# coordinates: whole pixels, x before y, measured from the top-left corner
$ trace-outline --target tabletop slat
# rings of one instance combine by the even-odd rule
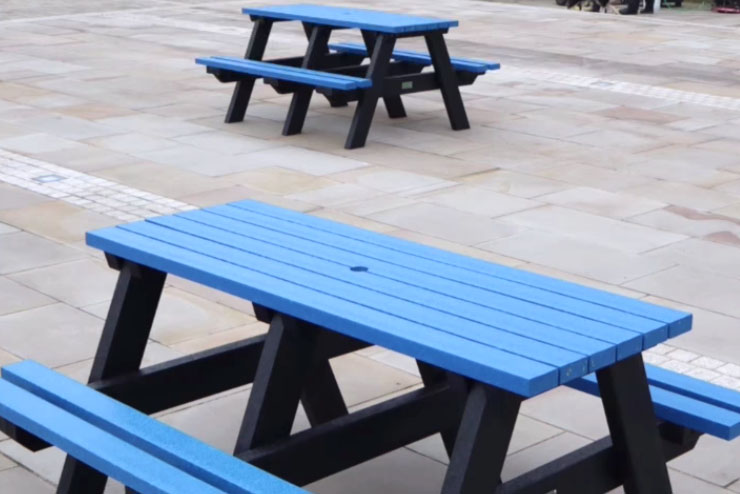
[[[358,339],[386,347],[449,370],[529,397],[635,354],[690,328],[690,315],[558,280],[457,255],[398,239],[252,201],[245,201],[148,220],[89,233],[88,243],[111,254],[195,281]]]
[[[279,219],[283,219],[340,236],[366,242],[368,246],[375,245],[400,253],[412,255],[420,259],[435,262],[441,267],[445,264],[451,268],[460,268],[465,271],[455,271],[455,276],[467,271],[469,276],[477,274],[509,281],[519,284],[522,289],[535,289],[550,293],[557,298],[558,304],[569,303],[566,298],[570,298],[570,303],[583,302],[618,311],[623,317],[636,316],[646,319],[662,322],[668,325],[670,338],[688,331],[691,327],[692,319],[691,314],[648,303],[570,282],[492,263],[453,253],[331,221],[254,201],[249,200],[231,203],[232,206],[252,211]],[[617,313],[609,312],[609,317],[618,317]],[[579,305],[578,312],[583,308]]]
[[[372,10],[315,5],[303,4],[299,5],[287,5],[258,8],[243,8],[242,13],[255,17],[283,20],[292,20],[344,28],[354,28],[376,32],[395,34],[441,30],[457,26],[458,21],[396,14]]]
[[[367,263],[368,259],[356,253],[345,251],[249,223],[242,222],[205,211],[194,211],[186,216],[155,218],[152,222],[184,231],[197,232],[188,222],[199,222],[209,238],[245,249],[259,251],[275,259],[291,260],[295,265],[306,266],[313,261],[308,256],[333,264],[333,272],[338,270],[350,281],[385,293],[389,293],[411,302],[415,300],[425,306],[439,309],[492,327],[590,356],[590,368],[597,369],[613,363],[616,359],[615,345],[586,334],[587,329],[582,333],[567,331],[567,322],[560,327],[546,323],[549,317],[554,318],[565,314],[514,299],[500,297],[503,301],[496,305],[485,298],[491,294],[483,290],[461,284],[449,283],[445,280],[400,266],[378,261]],[[363,276],[347,276],[351,267],[363,265],[369,269]],[[641,349],[638,335],[624,331],[628,342],[638,346],[631,354]],[[510,301],[522,303],[520,314],[528,314],[525,319],[505,304]],[[221,231],[208,228],[216,227]]]
[[[369,264],[386,275],[423,287],[435,286],[444,293],[454,293],[456,297],[490,307],[521,315],[525,313],[527,318],[566,329],[573,332],[617,344],[621,357],[630,355],[666,338],[667,325],[661,322],[637,317],[617,311],[554,294],[548,291],[534,290],[528,287],[464,270],[456,269],[445,264],[431,262],[413,255],[378,247],[365,241],[324,232],[314,227],[303,225],[229,206],[204,209],[205,214],[211,213],[239,220],[245,226],[240,231],[262,229],[260,235],[285,233],[301,239],[307,239],[314,244],[310,247],[315,253],[324,252],[334,258],[343,251],[360,257],[356,262]],[[187,217],[196,218],[200,212],[195,212]],[[217,221],[211,217],[202,221]],[[265,234],[265,228],[273,231]],[[284,238],[280,242],[289,241]],[[240,225],[230,225],[234,228]]]
[[[329,328],[342,328],[342,332],[352,337],[377,344],[474,379],[491,384],[524,396],[533,396],[555,387],[559,384],[558,370],[551,366],[441,331],[359,304],[224,261],[118,228],[109,228],[87,234],[87,243],[108,253],[185,278],[288,314],[299,314],[306,321]]]
[[[276,248],[268,245],[258,246],[251,244],[242,237],[235,239],[227,237],[231,234],[191,222],[190,232],[186,233],[163,227],[148,221],[121,226],[126,230],[174,245],[186,245],[189,250],[243,267],[247,267],[280,279],[287,280],[307,288],[380,310],[395,316],[463,338],[471,340],[556,367],[560,370],[560,381],[564,382],[586,374],[588,370],[585,355],[503,331],[400,298],[395,292],[405,289],[398,284],[387,286],[388,290],[373,285],[366,275],[309,256],[279,252],[276,256],[283,260],[272,259]],[[362,278],[362,286],[351,282],[349,278]],[[254,251],[243,250],[252,247]],[[238,249],[229,245],[239,245]]]

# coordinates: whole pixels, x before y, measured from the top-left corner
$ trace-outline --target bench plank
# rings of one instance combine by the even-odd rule
[[[740,435],[740,413],[662,388],[655,385],[650,385],[650,391],[656,414],[658,418],[690,429],[705,433],[727,440],[731,440]],[[598,383],[596,377],[592,374],[569,382],[568,386],[596,396],[600,396]],[[686,377],[677,374],[678,377]]]
[[[333,328],[359,340],[371,342],[452,371],[511,391],[524,396],[533,396],[557,386],[559,382],[557,369],[550,366],[462,338],[362,305],[224,261],[201,255],[182,247],[164,243],[120,228],[110,228],[86,234],[88,244],[113,255],[174,274],[287,314],[299,314],[302,319],[322,327]]]
[[[398,297],[411,288],[401,283],[389,280],[383,285],[383,278],[370,276],[314,257],[263,243],[241,237],[194,222],[189,222],[192,231],[182,232],[147,221],[120,226],[120,228],[176,246],[185,245],[191,251],[298,284],[308,288],[381,310],[392,315],[463,338],[469,339],[560,368],[562,381],[588,373],[585,355],[516,335],[426,306]],[[353,283],[356,278],[361,278],[366,287]]]
[[[0,380],[0,415],[5,419],[67,452],[74,457],[137,491],[155,494],[180,494],[188,492],[203,494],[228,494],[223,491],[196,478],[151,455],[145,453],[135,447],[62,409],[5,380]]]
[[[259,61],[250,60],[234,57],[209,57],[207,58],[197,58],[195,63],[213,68],[246,74],[256,77],[274,78],[317,87],[348,91],[358,89],[369,88],[373,82],[367,79],[302,68]]]
[[[701,380],[664,369],[651,365],[645,365],[648,381],[652,384],[667,390],[671,391],[734,411],[740,413],[740,394],[736,391],[726,388]]]
[[[140,449],[155,458],[206,482],[213,487],[232,494],[299,494],[305,491],[274,476],[195,439],[94,390],[32,361],[26,361],[4,367],[0,383],[7,381],[53,404],[66,412],[82,419],[123,441]],[[178,492],[205,492],[193,488]],[[69,431],[76,429],[59,429]]]
[[[482,61],[456,57],[450,58],[453,67],[457,70],[479,74],[483,74],[490,70],[496,70],[500,69],[500,63]],[[406,50],[393,50],[392,60],[407,62],[424,66],[432,66],[432,59],[430,55],[425,53]],[[354,54],[369,57],[367,50],[364,45],[355,43],[339,43],[337,44],[330,44],[329,48],[340,53]]]
[[[452,269],[455,277],[468,270],[468,278],[477,275],[511,281],[519,285],[521,291],[535,289],[542,292],[549,292],[553,297],[557,297],[557,304],[573,303],[580,301],[616,310],[608,313],[610,318],[621,318],[635,330],[640,331],[639,327],[632,327],[640,322],[636,318],[661,322],[668,327],[670,338],[690,330],[692,319],[691,314],[663,307],[573,283],[528,272],[523,270],[495,264],[350,226],[254,201],[246,200],[230,204],[232,206],[252,211],[278,219],[283,219],[335,235],[342,236],[416,257],[420,260],[432,261],[441,269],[446,266]],[[659,334],[655,339],[649,340],[651,346],[663,340]],[[589,313],[588,317],[596,318],[597,314]],[[579,304],[577,311],[583,309]]]
[[[445,30],[458,25],[458,21],[402,15],[364,9],[311,5],[288,5],[259,8],[244,8],[242,12],[255,18],[264,18],[278,20],[293,20],[329,26],[344,28],[354,28],[376,32],[395,34],[441,30]]]

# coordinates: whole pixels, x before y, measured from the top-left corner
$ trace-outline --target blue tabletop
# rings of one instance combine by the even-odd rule
[[[481,261],[307,215],[251,201],[238,202],[88,233],[88,244],[112,254],[215,288],[364,341],[383,346],[445,369],[526,396],[532,396],[636,354],[692,327],[689,314],[523,271]]]
[[[329,26],[345,28],[356,28],[376,32],[395,34],[432,31],[454,27],[458,25],[458,21],[394,14],[371,10],[303,4],[275,6],[261,8],[244,8],[243,13],[252,16],[284,20],[295,20]]]

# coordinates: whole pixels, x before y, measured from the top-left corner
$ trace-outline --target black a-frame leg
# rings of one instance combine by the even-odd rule
[[[501,473],[522,399],[517,395],[480,383],[474,383],[470,389],[458,431],[448,469],[443,485],[442,494],[491,494],[500,482]]]
[[[300,400],[313,427],[347,414],[347,409],[326,356],[322,351],[337,341],[334,334],[312,325],[283,314],[274,313],[259,362],[247,408],[235,448],[237,454],[273,443],[290,435],[298,406]]]
[[[383,82],[387,74],[396,39],[393,35],[379,34],[376,39],[366,77],[372,80],[372,86],[361,93],[355,113],[345,145],[345,149],[352,149],[364,146],[366,141],[379,98],[383,95]]]
[[[393,119],[398,118],[403,118],[407,116],[400,94],[396,96],[387,96],[383,97],[384,102],[389,118]],[[377,37],[377,33],[363,30],[362,35],[366,48],[368,54],[372,54],[374,51],[375,44]]]
[[[459,398],[464,401],[467,391],[468,384],[466,379],[458,375],[450,373],[438,367],[417,360],[417,364],[424,386],[428,388],[444,383],[446,383],[460,394]],[[455,442],[458,432],[460,420],[458,419],[448,428],[441,431],[441,435],[445,449],[449,457],[452,456]]]
[[[642,355],[638,354],[597,372],[597,378],[613,445],[619,464],[619,468],[624,481],[624,489],[627,494],[668,494],[672,493],[664,454],[648,385]]]
[[[233,123],[243,121],[246,111],[255,83],[255,78],[246,78],[236,82],[231,101],[225,119],[225,123]],[[261,60],[264,54],[272,26],[272,21],[267,19],[258,19],[255,22],[249,44],[245,54],[245,59],[256,60]]]
[[[302,131],[306,116],[308,111],[314,88],[304,86],[297,89],[293,94],[291,103],[282,133],[286,136],[298,134]],[[331,27],[315,25],[311,27],[308,47],[301,66],[303,68],[314,68],[317,64],[326,54],[328,50],[328,43],[331,33]]]
[[[457,77],[452,66],[450,58],[442,32],[435,32],[425,36],[426,43],[432,60],[435,72],[446,108],[451,126],[455,130],[462,130],[470,127],[460,92]]]
[[[110,257],[109,264],[120,271],[118,280],[88,382],[93,382],[118,376],[139,370],[166,277],[165,273]],[[106,476],[84,464],[79,462],[68,456],[65,463],[57,491],[58,494],[103,494],[107,480]]]

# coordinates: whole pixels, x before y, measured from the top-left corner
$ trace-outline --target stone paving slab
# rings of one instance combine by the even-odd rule
[[[415,241],[694,312],[695,330],[644,354],[651,363],[740,390],[740,91],[736,82],[740,76],[739,17],[684,9],[664,9],[656,16],[623,17],[567,11],[543,0],[502,3],[474,0],[453,0],[431,4],[420,0],[372,0],[371,8],[460,19],[448,37],[451,54],[500,61],[503,68],[462,89],[472,129],[451,132],[439,94],[424,93],[405,97],[408,119],[391,119],[379,108],[366,148],[342,149],[352,109],[332,107],[316,96],[301,136],[280,136],[289,99],[258,83],[244,124],[222,123],[231,92],[192,63],[196,56],[242,54],[252,27],[236,0],[34,1],[0,1],[0,365],[33,357],[83,382],[89,370],[115,277],[97,252],[82,245],[85,230],[249,197]],[[144,361],[151,364],[265,332],[247,302],[171,277]],[[504,474],[507,478],[599,437],[607,430],[597,399],[560,389],[525,403]],[[438,437],[430,438],[309,486],[315,492],[427,492],[439,490],[446,459]],[[414,388],[420,381],[412,359],[372,347],[334,362],[340,384],[354,409]],[[736,445],[703,438],[698,449],[670,464],[675,492],[740,493]],[[164,413],[162,419],[229,452],[249,393],[247,388]],[[53,493],[63,456],[54,450],[32,455],[8,440],[0,440],[0,492]],[[271,57],[295,55],[306,43],[299,25],[277,26],[267,53]],[[356,32],[337,32],[337,41],[357,41]],[[112,483],[106,492],[122,494],[122,486]],[[422,43],[402,41],[404,47],[423,49]],[[367,7],[367,2],[347,0],[342,4]],[[307,426],[301,414],[295,427]],[[584,411],[574,421],[573,408]]]

